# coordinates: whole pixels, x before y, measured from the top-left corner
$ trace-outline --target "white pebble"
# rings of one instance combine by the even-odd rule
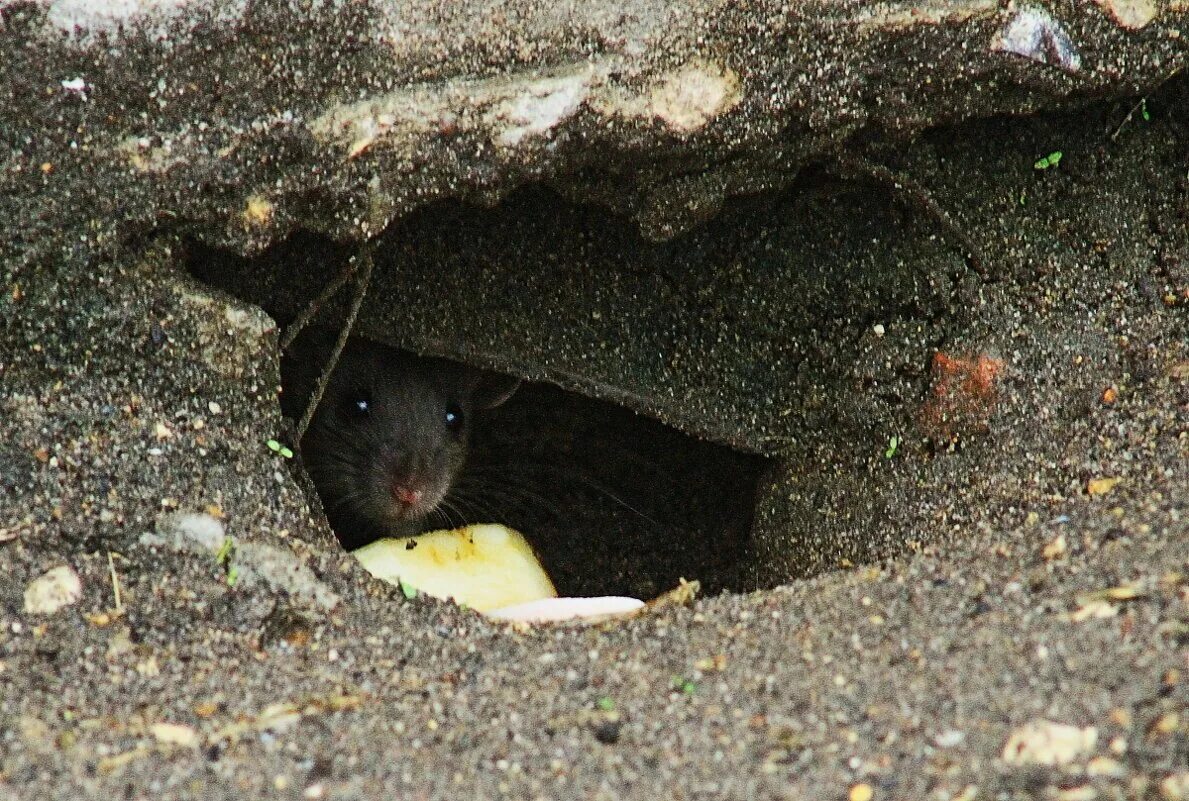
[[[27,614],[52,614],[67,606],[74,604],[81,598],[82,592],[81,580],[75,570],[68,566],[60,566],[50,570],[30,583],[24,592],[24,609]]]
[[[1097,742],[1097,730],[1093,727],[1082,728],[1045,720],[1035,720],[1013,731],[1004,747],[1002,758],[1006,764],[1025,765],[1030,764],[1052,766],[1068,764],[1093,752]]]
[[[61,87],[67,92],[76,95],[86,102],[87,96],[86,91],[88,87],[85,81],[82,77],[77,77],[60,81]],[[76,147],[76,142],[71,145]]]
[[[171,534],[177,541],[187,540],[197,545],[202,549],[217,552],[224,543],[225,537],[225,528],[221,521],[206,513],[179,513],[168,518],[162,526],[163,533]]]
[[[964,742],[966,736],[965,732],[953,729],[947,729],[935,737],[934,741],[937,746],[943,748],[952,748],[957,746]]]

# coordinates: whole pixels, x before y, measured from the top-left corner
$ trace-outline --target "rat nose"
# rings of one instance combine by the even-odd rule
[[[399,502],[405,506],[413,506],[420,502],[424,495],[423,490],[410,487],[401,483],[395,483],[392,487],[392,496]]]

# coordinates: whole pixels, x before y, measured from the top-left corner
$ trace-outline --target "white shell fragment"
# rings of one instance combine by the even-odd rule
[[[149,730],[158,742],[163,745],[174,745],[184,747],[198,747],[201,743],[201,738],[198,732],[192,727],[182,724],[161,722],[152,725]]]
[[[28,584],[24,594],[24,611],[28,614],[49,615],[77,602],[81,598],[82,592],[81,580],[73,568],[66,566],[61,566],[52,569]]]
[[[500,608],[488,611],[486,616],[499,620],[532,623],[546,623],[585,619],[601,619],[628,615],[637,612],[645,606],[644,602],[635,598],[616,596],[576,597],[550,598]]]
[[[63,89],[67,92],[79,96],[84,102],[87,98],[86,91],[88,87],[85,81],[82,77],[75,77],[75,78],[63,80],[60,82]]]
[[[1097,743],[1097,729],[1093,727],[1082,728],[1045,720],[1035,720],[1012,732],[1005,745],[1002,758],[1005,763],[1016,765],[1035,765],[1054,766],[1068,764],[1093,752]]]
[[[1081,58],[1072,40],[1060,24],[1046,9],[1037,6],[1025,5],[1017,8],[1015,15],[996,35],[991,44],[991,50],[1016,54],[1044,64],[1053,65],[1070,72],[1081,71]]]
[[[177,550],[196,552],[217,552],[224,543],[226,536],[225,527],[221,521],[207,513],[197,513],[179,512],[163,518],[158,524],[156,533],[147,533],[141,537],[141,544],[152,546],[167,546]]]

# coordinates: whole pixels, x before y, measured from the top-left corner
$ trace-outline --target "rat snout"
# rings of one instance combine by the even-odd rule
[[[395,469],[388,472],[385,489],[390,499],[392,511],[398,519],[415,520],[425,517],[436,507],[444,493],[440,493],[432,473],[422,469]]]
[[[402,521],[419,521],[432,513],[448,491],[451,477],[433,452],[426,453],[427,448],[415,449],[406,441],[392,447],[380,456],[381,471],[378,471],[376,489],[385,496],[389,515],[392,519]]]
[[[421,502],[425,492],[421,489],[410,486],[407,482],[395,481],[391,488],[391,493],[394,499],[399,503],[407,507],[414,506]]]

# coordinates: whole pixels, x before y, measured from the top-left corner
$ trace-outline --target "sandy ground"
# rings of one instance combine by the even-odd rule
[[[49,265],[5,276],[4,442],[0,442],[0,560],[0,796],[16,798],[849,798],[1189,798],[1189,296],[1189,84],[1183,79],[1164,90],[1112,141],[1130,105],[1114,103],[1062,117],[989,121],[924,137],[895,165],[929,188],[985,251],[981,276],[913,205],[861,182],[810,197],[816,186],[732,205],[702,236],[740,230],[736,261],[697,260],[707,239],[681,239],[668,251],[674,263],[747,276],[805,275],[790,304],[753,319],[709,305],[691,336],[739,332],[699,357],[738,369],[756,345],[784,341],[799,354],[786,391],[800,436],[775,448],[782,464],[758,509],[758,538],[738,585],[763,584],[792,565],[820,575],[760,593],[726,594],[615,625],[518,631],[368,583],[309,513],[289,467],[259,444],[278,427],[269,323],[176,277],[171,243],[102,260],[87,275]],[[185,539],[160,519],[175,510],[216,512],[239,544],[229,559],[171,549]],[[36,577],[65,564],[81,575],[82,598],[52,615],[27,613],[25,591]],[[934,352],[995,362],[991,383],[958,390]],[[1066,726],[1063,749],[1010,738],[1035,720]],[[960,425],[937,424],[936,403],[956,404]],[[1034,170],[1034,160],[1056,149],[1065,155],[1056,170]],[[778,329],[781,311],[817,309]],[[899,451],[886,455],[889,433],[904,435]],[[558,235],[548,219],[537,226],[544,242]]]

